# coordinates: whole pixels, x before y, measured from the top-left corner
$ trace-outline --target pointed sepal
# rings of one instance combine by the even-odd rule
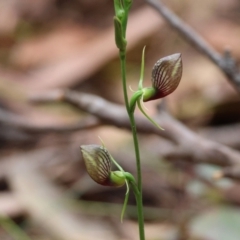
[[[140,110],[147,119],[154,125],[161,130],[165,130],[157,124],[144,110],[141,103],[142,99],[138,99],[137,103],[138,105],[139,110]]]
[[[121,214],[121,222],[123,222],[124,213],[125,213],[129,197],[130,189],[130,187],[133,183],[136,187],[136,182],[134,177],[131,173],[127,172],[124,172],[124,175],[126,179],[125,181],[126,183],[126,192],[123,206]]]
[[[142,51],[142,56],[141,65],[140,78],[138,88],[139,90],[143,89],[143,83],[144,75],[145,61],[145,47],[146,49],[145,45]]]

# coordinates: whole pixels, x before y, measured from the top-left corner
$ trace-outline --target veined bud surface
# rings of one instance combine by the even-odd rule
[[[175,54],[159,59],[153,67],[152,74],[152,87],[150,88],[144,88],[143,91],[143,100],[144,102],[157,99],[162,98],[168,95],[174,91],[177,87],[178,86],[182,76],[182,60],[180,52]]]
[[[99,184],[106,186],[114,186],[118,187],[124,185],[125,181],[125,178],[123,173],[119,171],[112,172],[111,169],[111,157],[108,151],[105,147],[98,145],[83,145],[80,147],[87,171],[90,176],[93,180]]]

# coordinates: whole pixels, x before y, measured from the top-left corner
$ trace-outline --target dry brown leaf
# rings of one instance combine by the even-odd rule
[[[26,77],[24,82],[33,90],[38,91],[54,88],[69,87],[78,83],[92,75],[112,59],[117,57],[118,53],[114,41],[114,31],[112,26],[111,29],[106,30],[100,34],[98,32],[90,41],[82,47],[77,48],[74,53],[66,59],[62,59],[44,68],[33,71]],[[138,42],[147,37],[150,36],[159,29],[163,23],[155,11],[147,7],[145,7],[130,15],[127,36],[129,44],[127,48],[132,49]]]
[[[70,23],[63,22],[56,25],[54,30],[44,34],[40,36],[35,36],[35,37],[17,44],[11,51],[11,62],[19,68],[27,70],[36,67],[49,65],[59,61],[63,61],[68,58],[75,54],[76,49],[80,50],[85,48],[86,43],[88,45],[90,40],[94,39],[96,36],[96,30],[84,27]]]

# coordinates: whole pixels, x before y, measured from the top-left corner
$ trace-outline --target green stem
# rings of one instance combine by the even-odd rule
[[[142,195],[138,189],[137,185],[136,184],[136,183],[131,181],[130,183],[133,189],[135,196],[137,205],[138,215],[139,231],[140,240],[144,240],[145,239],[144,226],[144,220],[142,204]]]
[[[128,115],[130,114],[130,107],[128,97],[127,91],[126,74],[126,51],[124,51],[126,50],[122,51],[120,49],[119,54],[121,65],[121,73],[122,79],[123,91],[125,104]]]
[[[31,239],[16,223],[8,217],[6,216],[0,216],[0,226],[4,229],[11,235],[13,239],[20,240],[31,240]]]
[[[130,121],[132,132],[133,139],[134,143],[137,171],[137,186],[136,186],[138,191],[134,190],[135,195],[136,199],[138,212],[138,216],[139,230],[140,240],[145,240],[144,227],[143,205],[142,202],[142,178],[141,171],[140,154],[138,141],[137,134],[136,125],[134,116],[134,112],[131,111],[127,93],[126,72],[126,51],[124,50],[125,51],[120,51],[119,56],[120,54],[122,80],[125,104],[128,114]]]

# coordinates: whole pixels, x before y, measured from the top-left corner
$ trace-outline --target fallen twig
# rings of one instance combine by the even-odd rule
[[[79,215],[78,217],[68,209],[65,203],[66,200],[60,190],[49,181],[47,179],[41,172],[37,160],[45,160],[46,156],[39,151],[36,151],[29,154],[19,155],[14,158],[18,159],[6,169],[6,174],[11,187],[14,191],[15,195],[22,205],[33,219],[51,234],[54,238],[64,240],[79,240],[79,238],[85,240],[98,238],[99,239],[106,239],[106,236],[115,239],[113,234],[108,231],[103,231],[106,227],[104,223],[98,222],[95,227],[98,226],[93,232],[88,228],[92,226],[86,218],[82,219]],[[44,151],[41,152],[51,156],[48,154],[54,154],[54,151]]]
[[[155,134],[167,139],[177,145],[164,156],[171,160],[178,159],[182,159],[199,163],[209,163],[224,166],[232,166],[240,163],[240,154],[239,152],[221,144],[203,138],[196,134],[181,123],[172,117],[166,111],[161,111],[155,120],[166,130],[162,131],[157,129],[142,116],[136,116],[137,129],[142,133]],[[130,124],[129,124],[126,111],[124,107],[107,101],[100,97],[89,94],[78,93],[78,92],[67,90],[69,91],[53,91],[33,97],[30,99],[35,102],[58,101],[65,101],[70,103],[100,119],[104,123],[113,125],[122,128],[130,129]]]
[[[189,42],[198,50],[203,53],[213,62],[221,69],[238,92],[240,92],[240,73],[235,61],[232,57],[230,51],[227,49],[223,55],[220,54],[211,47],[198,33],[182,20],[177,16],[169,9],[159,0],[145,0],[148,4],[152,6],[156,11],[160,13],[165,20],[178,32]]]
[[[89,117],[85,118],[78,122],[66,125],[54,125],[42,126],[31,121],[25,117],[20,116],[17,114],[1,109],[0,110],[0,123],[10,126],[16,129],[21,130],[28,133],[35,134],[56,133],[63,133],[77,131],[83,130],[96,127],[100,125],[100,121],[93,117]]]

